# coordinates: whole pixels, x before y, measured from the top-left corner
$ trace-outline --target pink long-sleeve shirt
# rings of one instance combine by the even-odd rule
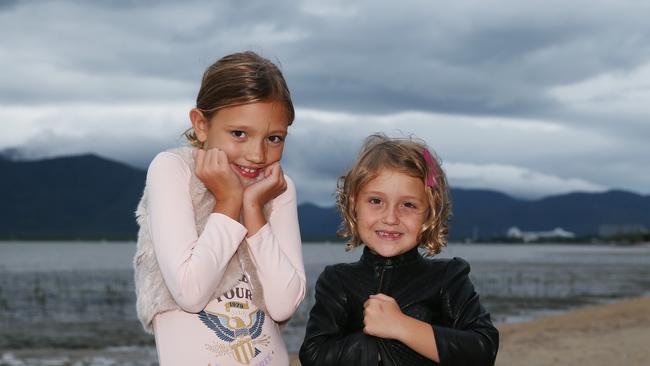
[[[287,176],[287,190],[272,201],[267,224],[247,239],[247,228],[225,215],[217,213],[210,214],[203,232],[197,233],[189,185],[192,172],[184,161],[176,154],[164,152],[157,155],[150,165],[147,176],[149,227],[156,257],[166,286],[181,309],[157,314],[154,319],[154,330],[160,365],[288,365],[288,356],[277,323],[288,320],[305,296],[305,277],[297,215],[295,186]],[[248,242],[249,252],[257,271],[264,295],[266,314],[253,305],[251,287],[247,274],[233,288],[217,299],[210,301],[230,259],[244,239]]]

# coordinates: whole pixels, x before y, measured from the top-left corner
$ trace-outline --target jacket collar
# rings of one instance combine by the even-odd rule
[[[360,260],[362,263],[374,267],[397,267],[417,261],[420,257],[417,246],[406,252],[402,254],[396,256],[390,257],[384,257],[371,251],[367,246],[364,246],[363,253]]]

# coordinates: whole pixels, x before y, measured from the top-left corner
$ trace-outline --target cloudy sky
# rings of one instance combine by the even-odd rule
[[[650,3],[646,1],[549,0],[543,1],[287,1],[23,1],[0,1],[0,150],[15,148],[30,158],[92,152],[144,168],[158,151],[181,144],[180,134],[190,125],[186,113],[192,108],[203,69],[226,53],[251,49],[280,64],[291,89],[298,114],[287,142],[283,168],[298,184],[300,199],[330,206],[336,178],[348,167],[365,136],[379,130],[395,136],[413,134],[425,139],[439,155],[453,187],[494,189],[522,198],[535,198],[572,191],[601,191],[618,188],[650,195]]]

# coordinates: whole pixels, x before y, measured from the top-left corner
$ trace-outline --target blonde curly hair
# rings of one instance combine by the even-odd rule
[[[366,138],[356,161],[350,170],[338,179],[336,197],[337,207],[343,219],[337,234],[341,237],[350,238],[345,249],[349,250],[362,244],[358,230],[354,202],[357,195],[364,185],[376,177],[383,169],[392,169],[420,179],[425,183],[425,191],[428,201],[428,208],[425,219],[417,239],[420,247],[424,249],[427,256],[437,255],[447,242],[448,226],[448,220],[451,214],[451,207],[450,196],[447,181],[439,159],[427,146],[424,141],[410,137],[406,138],[390,138],[383,134],[374,134]],[[427,178],[431,173],[434,178],[433,188],[426,185]],[[423,153],[425,149],[431,153],[431,163],[427,163]]]

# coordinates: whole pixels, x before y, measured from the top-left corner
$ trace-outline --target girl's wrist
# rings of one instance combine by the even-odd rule
[[[250,206],[245,204],[242,210],[243,210],[242,217],[243,225],[247,228],[248,232],[247,237],[253,236],[266,224],[266,220],[263,213],[261,206],[254,205]]]
[[[242,217],[245,221],[248,218],[258,218],[263,217],[263,205],[262,205],[255,201],[251,201],[243,200],[242,203]]]
[[[397,322],[397,326],[395,328],[395,339],[403,343],[406,343],[408,338],[411,334],[410,327],[412,326],[414,318],[409,317],[409,316],[402,313],[400,316],[400,320]]]
[[[252,197],[250,197],[244,194],[242,202],[244,207],[247,209],[257,210],[258,209],[261,211],[264,204],[261,203],[259,199],[256,199]]]
[[[234,190],[229,190],[225,192],[222,193],[224,194],[215,194],[215,200],[217,201],[228,202],[238,202],[243,205],[244,194],[240,191]]]
[[[216,202],[213,211],[215,213],[220,213],[230,217],[231,218],[238,221],[241,213],[242,207],[242,203],[241,199],[233,196],[232,196],[216,200]]]

